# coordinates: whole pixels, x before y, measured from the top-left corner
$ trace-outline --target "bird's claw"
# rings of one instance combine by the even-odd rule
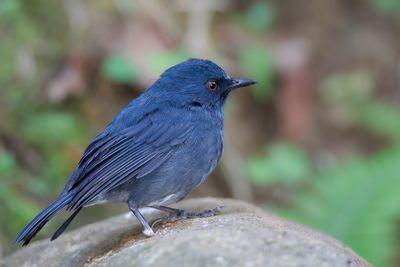
[[[143,230],[143,234],[149,237],[154,235],[155,234],[153,230],[150,228],[149,229],[145,229]]]
[[[182,210],[180,210],[176,213],[171,216],[167,216],[156,220],[152,223],[152,227],[156,226],[156,225],[164,223],[173,222],[180,220],[186,219],[201,218],[211,217],[216,215],[221,212],[221,210],[225,207],[221,206],[218,206],[212,209],[206,210],[205,210],[201,212],[193,212]]]
[[[218,206],[213,209],[205,210],[201,212],[196,213],[196,212],[189,213],[187,217],[188,218],[202,218],[211,217],[217,214],[221,211],[223,207],[222,206]]]

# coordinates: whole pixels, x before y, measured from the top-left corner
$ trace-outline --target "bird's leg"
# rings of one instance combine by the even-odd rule
[[[161,223],[175,221],[183,219],[196,218],[201,218],[214,216],[220,212],[222,208],[223,207],[219,206],[213,209],[206,210],[199,212],[193,212],[180,209],[177,209],[164,206],[151,206],[152,208],[160,210],[166,212],[170,214],[170,216],[163,218],[157,219],[157,220],[153,222],[152,226]]]
[[[145,218],[140,212],[137,208],[133,208],[131,203],[129,202],[128,201],[128,205],[130,209],[136,217],[140,222],[144,228],[143,233],[144,235],[149,236],[153,236],[154,234],[154,232],[152,228],[148,223]]]
[[[172,208],[165,206],[151,206],[151,208],[157,209],[168,213],[177,217],[181,217],[186,215],[190,212],[188,212],[184,210]]]

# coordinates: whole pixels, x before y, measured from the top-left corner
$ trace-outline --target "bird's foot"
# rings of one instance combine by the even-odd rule
[[[143,234],[149,237],[154,235],[155,234],[151,226],[150,226],[145,218],[140,212],[137,208],[131,206],[130,202],[128,202],[128,205],[130,209],[142,225],[144,229],[143,230]]]
[[[152,228],[145,228],[142,233],[147,236],[150,237],[154,235],[155,234]]]
[[[152,223],[152,227],[153,227],[158,224],[161,224],[170,222],[174,222],[179,220],[196,218],[200,218],[211,217],[219,213],[223,208],[223,206],[218,206],[213,209],[210,209],[199,212],[195,212],[178,209],[175,209],[163,206],[159,206],[155,207],[152,207],[169,213],[170,213],[170,215],[156,220]]]
[[[212,209],[206,210],[199,212],[192,212],[184,210],[180,210],[175,214],[172,217],[174,218],[181,219],[200,218],[211,217],[217,214],[221,211],[222,207],[220,206],[219,206]]]

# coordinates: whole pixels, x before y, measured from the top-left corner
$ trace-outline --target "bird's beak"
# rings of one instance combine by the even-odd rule
[[[257,83],[257,82],[253,80],[241,79],[231,79],[231,84],[229,88],[232,90],[237,88],[249,86]]]

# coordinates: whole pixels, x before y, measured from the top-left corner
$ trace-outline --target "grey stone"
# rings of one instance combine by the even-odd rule
[[[213,208],[220,205],[224,206],[222,212],[215,217],[190,219],[162,224],[156,228],[156,234],[149,238],[141,234],[142,228],[132,216],[123,215],[86,226],[63,235],[58,239],[52,242],[46,240],[35,242],[7,257],[1,262],[0,266],[144,266],[256,266],[291,267],[372,266],[341,243],[326,235],[301,225],[289,222],[259,209],[252,205],[237,200],[205,198],[206,199],[192,199],[181,202],[176,207],[191,210],[201,210]],[[151,220],[164,216],[159,212],[154,212],[145,216]]]

